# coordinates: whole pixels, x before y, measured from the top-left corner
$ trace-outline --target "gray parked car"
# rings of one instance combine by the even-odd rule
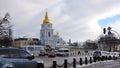
[[[44,68],[44,64],[43,61],[39,60],[41,61],[37,61],[33,60],[34,58],[35,57],[29,54],[29,53],[24,50],[23,50],[16,48],[0,48],[0,68]]]

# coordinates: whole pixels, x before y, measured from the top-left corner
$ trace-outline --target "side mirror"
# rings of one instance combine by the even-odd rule
[[[26,57],[30,60],[34,59],[35,58],[34,55],[33,55]]]

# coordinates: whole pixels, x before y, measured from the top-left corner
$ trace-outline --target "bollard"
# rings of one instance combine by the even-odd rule
[[[44,63],[42,63],[38,62],[37,64],[37,68],[44,68]]]
[[[73,67],[76,68],[76,60],[77,59],[73,58]]]
[[[117,57],[114,58],[117,60]]]
[[[96,57],[93,57],[94,62],[96,62]]]
[[[113,60],[115,60],[115,56],[113,56]]]
[[[65,59],[64,62],[64,68],[67,68],[67,59]]]
[[[98,57],[98,61],[100,61],[100,59],[102,58]]]
[[[103,55],[100,60],[103,61]]]
[[[89,62],[90,60],[90,65],[92,62],[92,58],[91,56]]]
[[[111,56],[109,56],[109,60],[111,60]]]
[[[105,60],[107,60],[107,56],[105,56]]]
[[[57,64],[56,61],[53,61],[53,68],[57,68],[56,65]]]
[[[104,61],[105,59],[105,57],[103,55],[101,60]]]
[[[80,65],[84,64],[83,63],[82,58],[80,58]]]
[[[107,60],[109,60],[109,56],[107,56]]]
[[[85,63],[87,66],[88,62],[87,57],[85,57]]]

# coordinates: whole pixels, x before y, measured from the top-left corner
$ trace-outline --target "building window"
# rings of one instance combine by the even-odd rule
[[[42,34],[42,38],[44,36],[43,32]]]
[[[42,28],[44,28],[44,25],[42,25]]]
[[[47,26],[50,28],[50,25]]]
[[[50,37],[50,32],[48,32],[48,36]]]

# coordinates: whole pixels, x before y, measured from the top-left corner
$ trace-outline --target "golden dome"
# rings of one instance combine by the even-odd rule
[[[59,35],[58,31],[54,36],[59,36]]]
[[[43,23],[46,24],[50,24],[51,23],[48,17],[48,14],[46,10],[45,20],[44,18]]]

